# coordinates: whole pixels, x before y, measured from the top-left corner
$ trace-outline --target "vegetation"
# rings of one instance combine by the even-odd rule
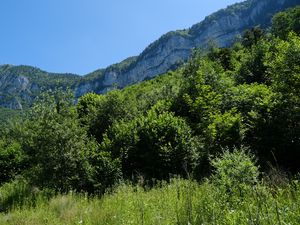
[[[0,107],[0,121],[1,127],[5,127],[9,125],[9,122],[13,120],[19,116],[23,114],[22,113],[21,111],[13,110],[6,108],[4,108]]]
[[[23,197],[23,202],[19,201],[12,208],[11,213],[1,215],[0,224],[87,224],[112,224],[116,225],[127,224],[200,224],[300,224],[299,211],[300,186],[297,180],[287,183],[271,183],[265,180],[257,181],[258,169],[246,152],[235,151],[234,153],[225,152],[221,157],[214,160],[215,172],[211,180],[207,180],[200,184],[192,180],[173,179],[168,182],[161,182],[150,189],[142,183],[136,184],[123,184],[99,198],[71,192],[65,195],[55,195],[48,190],[41,191],[37,189],[31,190],[26,183],[5,185],[1,189],[2,194],[0,200],[2,204],[8,204],[12,195],[17,201],[19,196]],[[232,167],[233,165],[245,171],[249,168],[251,172],[244,174]],[[231,189],[232,183],[237,183],[236,189]],[[18,190],[18,195],[14,192]]]
[[[8,110],[3,110],[2,107],[7,107],[11,109],[26,110],[32,105],[37,96],[39,96],[42,92],[50,90],[54,90],[57,86],[65,89],[73,87],[80,81],[81,77],[77,75],[71,74],[64,74],[50,73],[46,72],[34,67],[26,66],[20,66],[2,65],[0,68],[1,88],[0,93],[0,107],[1,105],[0,113],[8,112]],[[17,114],[12,112],[11,114]]]
[[[67,74],[50,73],[46,72],[34,67],[26,66],[18,66],[4,65],[0,67],[0,75],[3,76],[15,76],[17,73],[19,76],[23,76],[28,78],[36,85],[41,86],[46,88],[44,89],[54,89],[58,84],[61,86],[66,87],[70,87],[79,80],[80,80],[80,76],[74,74],[70,74],[66,73]]]
[[[0,224],[192,224],[299,224],[299,184],[298,179],[300,152],[300,68],[300,39],[297,24],[300,6],[285,12],[289,19],[285,37],[277,32],[278,21],[284,13],[276,15],[273,20],[272,33],[267,33],[258,27],[246,31],[241,41],[229,48],[211,48],[208,53],[196,52],[193,58],[181,68],[152,80],[120,90],[115,90],[105,95],[88,94],[80,98],[75,106],[72,94],[64,89],[44,93],[25,116],[16,120],[0,133],[0,209],[3,213],[0,219]],[[291,175],[286,177],[285,171]]]

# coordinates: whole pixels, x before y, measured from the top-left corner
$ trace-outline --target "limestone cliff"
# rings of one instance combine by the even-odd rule
[[[157,76],[166,72],[177,65],[187,60],[190,56],[193,48],[205,47],[210,41],[212,41],[222,47],[228,46],[234,42],[236,38],[240,36],[245,29],[259,25],[263,27],[270,25],[272,16],[277,12],[289,7],[300,4],[300,0],[249,0],[244,2],[235,4],[219,11],[205,18],[205,20],[191,27],[190,29],[172,32],[168,33],[150,45],[137,57],[129,63],[124,66],[122,63],[99,73],[95,79],[87,81],[83,80],[76,90],[77,97],[87,92],[92,91],[99,93],[104,93],[116,87],[120,88]]]

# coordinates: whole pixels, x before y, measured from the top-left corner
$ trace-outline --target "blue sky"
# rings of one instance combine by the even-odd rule
[[[130,56],[137,55],[142,52],[145,47],[168,31],[186,28],[202,20],[209,14],[236,2],[241,2],[241,0],[116,0],[1,0],[0,5],[1,10],[0,17],[0,64],[27,65],[35,66],[50,72],[70,72],[82,75],[118,62]]]

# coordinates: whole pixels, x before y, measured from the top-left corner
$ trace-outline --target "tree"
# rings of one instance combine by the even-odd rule
[[[209,123],[210,115],[218,112],[220,104],[221,97],[220,92],[224,89],[228,82],[219,82],[221,79],[221,74],[220,76],[222,70],[221,66],[206,59],[201,58],[197,58],[195,62],[190,64],[193,68],[189,69],[191,73],[186,79],[186,86],[182,89],[182,93],[174,104],[178,104],[176,111],[177,114],[186,118],[195,131],[196,129],[198,134],[202,132],[203,127],[207,127]]]
[[[72,108],[73,101],[70,94],[59,90],[54,93],[45,93],[33,107],[29,119],[25,121],[20,131],[20,142],[22,148],[29,158],[30,166],[30,171],[28,174],[32,182],[39,186],[44,186],[56,189],[64,192],[71,189],[81,190],[87,188],[89,180],[89,175],[87,172],[90,166],[88,162],[88,156],[89,152],[96,147],[95,143],[89,140],[84,129],[79,126],[75,112]]]
[[[24,164],[25,158],[26,157],[24,153],[21,148],[20,144],[12,140],[7,140],[3,139],[1,140],[0,141],[0,185],[11,180],[11,179],[15,178],[15,176],[21,173],[25,166]]]
[[[270,46],[269,42],[263,40],[258,42],[249,49],[243,52],[243,54],[241,60],[241,64],[237,72],[236,77],[237,82],[241,84],[246,83],[248,84],[257,82],[258,83],[265,83],[269,81],[269,79],[266,74],[267,67],[265,63],[265,58]]]
[[[80,98],[78,103],[77,108],[79,115],[80,120],[87,125],[90,134],[95,137],[99,144],[102,142],[103,135],[110,126],[114,123],[122,119],[128,120],[133,118],[137,113],[137,105],[134,101],[134,99],[127,98],[121,91],[117,90],[110,92],[104,96],[93,94],[89,94]]]
[[[259,40],[261,40],[264,36],[264,32],[260,27],[256,26],[249,30],[246,30],[243,35],[242,40],[242,45],[247,48],[251,48],[253,45],[257,44]]]
[[[83,125],[85,125],[89,127],[91,126],[96,116],[97,110],[98,105],[103,101],[104,97],[104,96],[93,93],[89,93],[79,98],[76,108],[79,119]]]
[[[272,120],[269,127],[266,131],[271,138],[273,139],[268,141],[273,153],[279,162],[293,169],[298,168],[300,153],[299,151],[300,147],[300,116],[300,66],[300,37],[293,33],[290,33],[286,41],[282,40],[278,40],[274,44],[273,51],[268,52],[266,63],[269,67],[268,72],[272,82],[271,87],[276,95],[276,106],[272,112]]]
[[[231,70],[232,68],[231,57],[232,59],[231,53],[231,49],[229,48],[222,48],[220,49],[215,49],[213,52],[209,53],[209,57],[212,61],[216,61],[220,63],[222,66],[224,70]]]
[[[70,190],[103,193],[104,189],[116,182],[120,175],[120,171],[117,162],[112,160],[110,155],[100,152],[96,141],[88,136],[86,128],[82,126],[79,120],[75,109],[73,105],[74,101],[71,93],[60,90],[55,90],[57,91],[44,93],[34,105],[27,119],[21,124],[15,127],[15,136],[26,156],[26,163],[27,167],[24,173],[31,183],[39,187],[47,187],[58,191],[65,192]]]
[[[131,122],[125,122],[116,124],[109,129],[102,145],[104,149],[111,150],[114,157],[121,158],[123,172],[126,177],[130,177],[133,175],[141,175],[148,179],[154,178],[161,179],[168,179],[170,174],[178,174],[186,177],[187,172],[192,172],[198,159],[198,153],[196,147],[196,142],[193,141],[191,130],[184,120],[176,117],[170,113],[166,112],[158,114],[154,111],[150,111],[147,116],[138,118]]]
[[[288,34],[292,31],[299,35],[300,33],[300,7],[298,6],[299,7],[292,8],[286,11],[277,13],[272,19],[272,33],[276,36],[284,40],[288,39]]]
[[[212,116],[212,121],[209,125],[206,132],[206,147],[209,151],[210,155],[218,154],[223,148],[227,147],[231,148],[235,147],[239,147],[242,145],[244,136],[245,136],[246,129],[242,122],[242,118],[240,114],[236,112],[233,108],[231,111],[226,112],[222,114],[216,114]]]

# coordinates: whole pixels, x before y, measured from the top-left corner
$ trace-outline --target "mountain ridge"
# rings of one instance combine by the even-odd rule
[[[29,105],[41,91],[59,86],[64,88],[69,87],[73,90],[77,98],[89,92],[93,92],[101,94],[105,93],[116,88],[123,88],[129,85],[143,81],[157,76],[177,67],[188,60],[194,48],[202,48],[208,45],[210,41],[214,41],[219,47],[225,47],[231,45],[237,37],[241,35],[244,30],[258,25],[264,28],[269,26],[271,22],[271,17],[277,12],[300,4],[300,0],[250,0],[234,4],[218,11],[208,16],[201,22],[193,25],[188,29],[173,31],[168,32],[152,43],[139,55],[128,58],[119,63],[114,64],[104,69],[97,70],[85,75],[50,73],[34,67],[26,66],[10,66],[6,65],[0,66],[0,106],[16,109],[22,109],[24,105]]]

